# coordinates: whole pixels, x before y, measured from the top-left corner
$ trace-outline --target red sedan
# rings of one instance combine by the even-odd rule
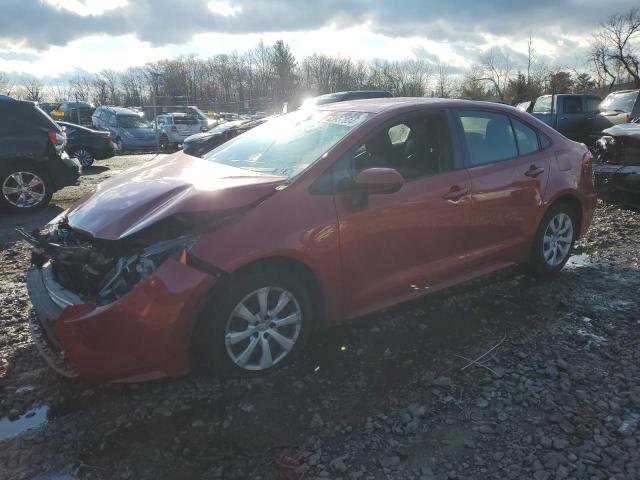
[[[136,381],[185,374],[196,361],[217,375],[234,376],[262,374],[286,364],[302,349],[313,331],[513,265],[525,265],[538,274],[552,274],[563,268],[575,240],[589,228],[596,202],[591,175],[591,156],[585,146],[569,140],[528,114],[500,104],[451,100],[387,98],[331,104],[281,116],[220,146],[201,159],[178,153],[112,177],[53,221],[40,234],[23,234],[34,246],[28,285],[36,315],[32,316],[32,332],[42,353],[60,373],[124,381]]]

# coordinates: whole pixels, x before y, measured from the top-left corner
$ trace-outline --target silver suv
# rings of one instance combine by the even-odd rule
[[[171,113],[167,114],[159,115],[156,118],[159,136],[160,147],[164,149],[181,144],[183,143],[186,138],[201,131],[201,125],[200,121],[196,116],[183,113]]]

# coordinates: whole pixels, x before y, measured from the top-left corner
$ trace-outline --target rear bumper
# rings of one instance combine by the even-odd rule
[[[48,172],[52,179],[56,190],[63,188],[63,187],[77,184],[82,171],[80,163],[74,158],[70,158],[64,151],[62,156],[54,158],[52,162],[47,162]]]
[[[41,267],[32,267],[27,276],[27,284],[35,312],[32,319],[32,335],[41,354],[56,371],[67,376],[80,376],[120,382],[140,381],[185,374],[189,369],[189,350],[192,322],[201,300],[216,281],[214,277],[170,259],[163,263],[153,274],[116,302],[99,306],[87,303],[55,281],[50,262]]]
[[[115,148],[112,142],[109,141],[108,144],[94,150],[94,158],[97,160],[101,160],[110,158],[115,155]]]

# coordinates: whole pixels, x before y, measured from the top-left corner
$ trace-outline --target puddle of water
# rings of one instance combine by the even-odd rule
[[[578,255],[574,255],[570,257],[565,266],[565,268],[577,268],[587,266],[591,264],[591,260],[587,254],[582,254]]]
[[[34,408],[23,415],[16,420],[10,420],[8,417],[0,418],[0,441],[23,433],[29,430],[40,426],[47,421],[48,406],[43,405]]]

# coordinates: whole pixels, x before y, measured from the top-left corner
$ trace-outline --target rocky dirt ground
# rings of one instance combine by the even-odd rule
[[[600,204],[593,227],[577,247],[569,266],[556,278],[541,281],[512,270],[373,315],[319,335],[303,358],[287,368],[264,379],[221,381],[197,372],[185,378],[125,386],[101,386],[60,378],[46,367],[31,343],[26,323],[31,307],[24,284],[29,248],[12,233],[15,226],[34,227],[42,225],[96,183],[119,170],[147,160],[152,156],[123,156],[101,163],[84,176],[81,185],[56,193],[53,205],[39,215],[0,216],[0,479],[8,479],[310,479],[640,479],[640,212]]]

